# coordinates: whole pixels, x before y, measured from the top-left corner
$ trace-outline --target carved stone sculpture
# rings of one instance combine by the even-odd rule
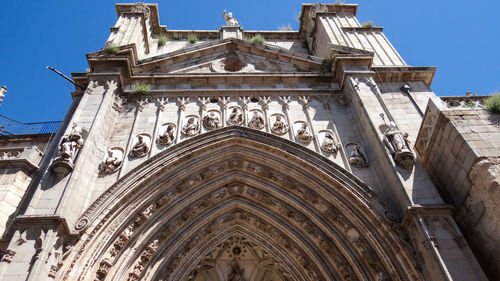
[[[171,144],[175,141],[176,137],[175,126],[173,123],[168,123],[164,125],[166,127],[164,131],[158,137],[158,143],[162,144],[167,146]]]
[[[302,122],[301,127],[297,130],[296,137],[300,142],[306,143],[310,142],[313,138],[313,137],[309,131],[308,128],[308,124],[304,122]]]
[[[101,171],[105,173],[109,173],[110,174],[115,172],[120,168],[123,161],[123,155],[124,157],[123,149],[118,147],[114,147],[116,148],[108,148],[105,159],[104,160],[101,166]]]
[[[220,119],[218,115],[215,111],[210,111],[209,114],[205,115],[203,118],[203,126],[208,130],[213,130],[221,127],[221,123]]]
[[[285,121],[281,120],[284,119],[281,114],[277,114],[274,122],[271,129],[272,132],[279,135],[282,135],[287,133],[289,129],[288,125]]]
[[[129,154],[129,156],[133,157],[137,157],[137,158],[146,156],[149,153],[150,149],[149,143],[147,143],[145,139],[144,140],[145,136],[141,134],[140,133],[137,137],[137,141],[132,148]]]
[[[231,266],[232,270],[230,274],[228,274],[227,280],[230,281],[244,281],[244,277],[243,275],[244,271],[243,268],[241,268],[237,262],[238,261],[231,261]]]
[[[231,12],[227,13],[226,14],[226,10],[224,10],[223,13],[223,17],[226,22],[226,25],[231,26],[235,26],[239,24],[238,20],[235,18],[233,16]]]
[[[338,150],[338,146],[339,146],[335,140],[331,132],[327,131],[324,135],[323,139],[321,143],[321,149],[328,153],[332,154],[337,152]]]
[[[75,124],[74,124],[71,132],[63,137],[59,146],[59,156],[54,160],[52,165],[52,169],[58,179],[62,179],[72,171],[74,167],[74,160],[79,150],[84,144],[84,140],[82,136],[82,129]]]
[[[404,133],[397,129],[395,124],[392,120],[389,124],[389,128],[385,131],[383,140],[385,145],[389,151],[392,155],[395,162],[400,166],[407,170],[411,170],[415,164],[415,156],[410,147],[410,142],[408,139],[408,133],[406,132]]]
[[[243,115],[237,107],[233,107],[228,119],[227,122],[230,125],[241,125],[243,122]]]
[[[182,134],[186,136],[191,136],[196,135],[199,131],[199,123],[197,117],[191,116],[189,117],[188,118],[186,123],[182,128]]]
[[[349,163],[353,166],[357,168],[363,168],[368,167],[368,160],[364,151],[360,144],[354,143],[350,143],[346,145],[346,148],[351,145],[351,150],[349,154]]]
[[[265,122],[264,119],[257,109],[255,111],[254,109],[252,118],[251,118],[249,123],[249,127],[256,129],[261,129],[265,126]]]

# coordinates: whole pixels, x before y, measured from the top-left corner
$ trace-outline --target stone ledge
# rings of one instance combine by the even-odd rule
[[[17,167],[22,168],[28,170],[28,173],[32,172],[38,169],[38,165],[42,158],[43,154],[36,146],[29,148],[9,148],[0,150],[0,167],[6,167],[10,168],[13,167]]]
[[[13,222],[16,229],[24,228],[28,228],[36,226],[49,226],[51,225],[57,227],[62,226],[64,231],[70,236],[77,239],[81,236],[79,233],[69,228],[66,218],[59,215],[20,215],[15,218]]]

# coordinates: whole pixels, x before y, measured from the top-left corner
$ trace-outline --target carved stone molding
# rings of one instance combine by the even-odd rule
[[[116,183],[117,187],[126,188],[133,182],[134,188],[124,193],[115,190],[112,194],[120,194],[121,199],[112,197],[116,203],[113,207],[105,196],[98,199],[99,205],[93,205],[80,220],[92,218],[92,227],[86,230],[86,238],[78,243],[77,254],[65,270],[70,273],[75,264],[85,264],[77,276],[87,276],[92,273],[103,274],[112,279],[121,270],[146,278],[160,279],[167,275],[180,280],[191,276],[196,279],[196,269],[204,255],[192,255],[199,250],[209,252],[217,245],[206,242],[223,229],[244,230],[249,235],[257,231],[266,237],[268,247],[279,247],[284,252],[269,251],[285,268],[290,264],[299,264],[307,280],[360,278],[351,267],[359,265],[343,258],[345,251],[349,252],[350,259],[356,258],[366,269],[364,278],[376,280],[376,276],[382,274],[388,276],[387,263],[393,250],[371,245],[377,242],[365,234],[369,233],[380,239],[389,239],[388,244],[398,248],[397,240],[383,218],[386,208],[373,206],[365,211],[345,216],[345,210],[364,209],[365,204],[379,204],[373,192],[357,190],[355,195],[349,195],[354,179],[342,178],[341,182],[348,185],[342,188],[333,183],[331,177],[321,173],[316,174],[312,165],[296,161],[298,156],[306,150],[299,145],[281,138],[240,127],[227,127],[194,137],[175,148],[181,151],[197,151],[191,157],[198,159],[196,166],[190,166],[190,172],[181,177],[170,177],[165,171],[175,172],[183,167],[173,163],[164,166],[160,162],[179,159],[175,151],[155,156],[148,162],[147,177],[140,176],[140,169],[131,176],[134,180],[129,183],[127,175]],[[222,139],[216,139],[229,133],[231,137],[224,146],[233,151],[235,155],[224,153],[223,157],[208,153],[210,146],[201,151],[188,146],[210,143],[221,149]],[[279,153],[279,162],[260,164],[257,151],[267,151],[272,154]],[[272,138],[272,142],[280,142],[289,154],[261,145],[267,138]],[[311,246],[330,267],[326,270],[316,259],[302,250]],[[296,169],[306,169],[311,178],[307,185],[296,179]],[[161,260],[163,272],[149,270],[159,257],[171,257]],[[107,210],[98,223],[91,214],[93,210]],[[158,239],[157,251],[149,258],[148,246]],[[104,249],[92,249],[93,240],[110,246]],[[232,178],[231,184],[223,186],[214,183],[226,177]],[[412,265],[398,263],[405,259],[396,262],[398,268],[404,273]],[[94,257],[93,251],[103,258],[87,264],[84,259]],[[137,252],[131,256],[122,254],[129,248],[137,248]],[[245,184],[240,184],[238,178],[255,179]],[[291,229],[303,238],[290,238]],[[279,169],[286,161],[290,161],[285,172]],[[364,193],[365,203],[354,203]],[[128,269],[114,267],[119,264],[130,264]],[[203,165],[205,157],[211,157],[210,165]],[[325,166],[317,162],[318,167],[335,167],[332,162]],[[300,275],[296,272],[285,270],[291,277]],[[235,137],[239,132],[244,133],[246,138]],[[192,223],[198,219],[197,227],[192,228]],[[139,198],[133,189],[141,190]],[[334,177],[346,177],[342,172]],[[295,241],[309,241],[307,245]],[[250,139],[255,139],[252,143],[245,144]],[[367,226],[375,221],[377,226]],[[259,181],[269,183],[260,186]],[[256,231],[247,231],[249,226]],[[313,207],[304,209],[305,205]]]

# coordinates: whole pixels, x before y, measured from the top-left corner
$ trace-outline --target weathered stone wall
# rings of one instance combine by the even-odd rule
[[[4,136],[0,137],[0,228],[0,237],[4,238],[5,232],[9,226],[28,187],[36,170],[37,170],[41,159],[46,148],[53,135],[44,135],[8,136]],[[4,245],[0,243],[0,249],[5,250]]]
[[[500,278],[500,258],[497,254],[500,250],[500,223],[498,202],[500,201],[500,192],[498,179],[500,175],[499,161],[500,151],[500,130],[498,123],[500,116],[489,113],[482,109],[475,103],[469,103],[465,106],[443,107],[431,102],[428,106],[423,124],[418,138],[416,147],[425,167],[447,202],[455,206],[455,217],[481,263],[491,280],[496,280]]]

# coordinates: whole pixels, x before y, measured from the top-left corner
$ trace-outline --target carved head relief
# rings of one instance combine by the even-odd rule
[[[354,143],[350,142],[352,143],[348,143],[345,145],[346,155],[348,156],[349,162],[353,167],[359,168],[363,168],[368,167],[368,160],[365,152],[361,145],[357,143]]]
[[[308,123],[304,121],[296,121],[294,124],[295,138],[300,142],[304,143],[308,143],[312,141],[313,137],[310,130]]]
[[[244,120],[241,108],[237,106],[231,106],[233,107],[229,107],[228,111],[227,122],[228,125],[242,125]]]
[[[184,118],[182,129],[182,134],[185,136],[193,136],[198,134],[200,130],[200,125],[199,116],[195,115],[189,115]]]
[[[202,122],[205,129],[209,130],[213,130],[222,127],[221,115],[220,111],[216,110],[209,110],[205,116],[204,115],[203,120]]]
[[[146,156],[149,152],[150,150],[151,140],[151,136],[148,134],[143,133],[137,135],[134,140],[133,145],[129,153],[130,158],[131,157],[136,157],[138,158]]]
[[[339,145],[336,140],[332,131],[330,130],[322,130],[318,133],[318,137],[320,142],[320,146],[321,148],[324,152],[332,154],[337,153],[338,149],[339,149]]]
[[[173,123],[164,123],[164,124],[160,126],[158,133],[158,143],[162,144],[163,145],[168,146],[175,142],[176,136],[176,125]]]
[[[271,131],[275,134],[279,135],[283,135],[287,133],[289,129],[289,128],[288,124],[284,115],[279,113],[275,113],[270,116],[269,121],[271,125]]]
[[[100,166],[100,171],[103,173],[111,174],[119,170],[123,162],[125,151],[123,148],[119,147],[114,147],[112,148],[108,148],[103,159],[103,161]]]
[[[249,122],[248,121],[248,126],[255,129],[260,129],[264,128],[265,124],[264,114],[263,114],[261,110],[255,109],[251,110],[250,110],[248,118]]]

